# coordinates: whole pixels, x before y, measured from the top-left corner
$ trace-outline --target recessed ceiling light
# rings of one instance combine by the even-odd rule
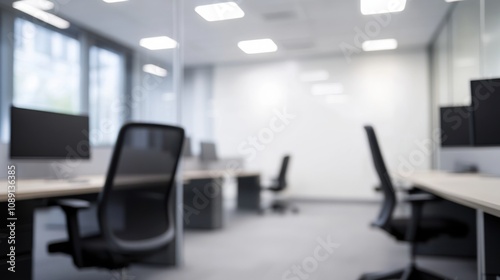
[[[406,6],[406,0],[361,0],[361,13],[364,15],[368,15],[385,13],[389,13],[400,12],[404,10]]]
[[[324,70],[318,70],[314,71],[304,72],[300,74],[299,79],[302,82],[312,82],[323,81],[329,79],[330,76],[328,71]]]
[[[223,3],[219,3],[215,4],[205,5],[195,7],[195,11],[202,17],[206,20],[211,22],[212,21],[219,21],[240,18],[244,17],[245,13],[235,2],[225,2]]]
[[[50,1],[46,0],[25,0],[22,2],[25,2],[34,7],[45,11],[50,10],[54,8],[54,3]]]
[[[270,39],[256,39],[258,40],[253,40],[241,41],[238,43],[238,47],[244,52],[248,54],[256,54],[261,53],[276,52],[278,48],[274,41]]]
[[[47,23],[60,29],[66,29],[70,27],[70,23],[67,21],[59,17],[44,11],[31,5],[27,2],[23,1],[17,1],[12,4],[13,8],[23,12],[31,16]]]
[[[115,3],[129,1],[127,0],[103,0],[104,2],[109,3]]]
[[[383,39],[381,40],[376,40],[366,41],[362,43],[362,49],[365,51],[372,51],[391,50],[398,48],[398,44],[397,40],[393,39]]]
[[[341,94],[344,92],[344,88],[342,84],[340,83],[318,83],[311,86],[311,94],[314,95],[328,95]]]
[[[162,77],[166,77],[168,73],[169,72],[165,69],[156,65],[152,64],[146,64],[144,65],[143,66],[143,71],[147,73]]]
[[[453,2],[457,2],[462,1],[464,0],[446,0],[444,1],[450,3]]]
[[[158,36],[160,37],[156,37],[144,38],[140,40],[140,45],[145,48],[152,50],[170,49],[178,47],[177,46],[177,42],[174,40],[166,36]]]

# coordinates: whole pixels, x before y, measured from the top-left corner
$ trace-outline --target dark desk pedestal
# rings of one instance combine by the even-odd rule
[[[238,209],[241,210],[259,211],[261,208],[261,202],[260,195],[261,193],[260,176],[256,175],[257,176],[241,176],[237,178],[238,186]]]
[[[8,206],[7,202],[0,202],[0,221],[1,226],[0,231],[0,279],[4,280],[27,280],[32,279],[32,269],[33,221],[34,208],[38,205],[37,201],[17,201],[16,204],[15,212],[17,220],[11,222],[15,222],[15,244],[9,244],[8,242],[10,234],[10,230],[6,227],[11,221],[7,220],[8,216]],[[7,254],[9,254],[11,246],[15,246],[15,272],[11,272],[7,269],[11,266],[6,262],[9,260]]]
[[[457,220],[468,225],[469,231],[465,237],[459,238],[454,238],[447,236],[442,236],[425,243],[417,245],[417,255],[438,256],[468,258],[475,259],[477,254],[476,219],[476,210],[447,200],[441,200],[443,201],[428,203],[424,205],[423,214],[430,217],[439,217]]]
[[[205,178],[203,179],[192,179],[184,183],[184,197],[183,214],[184,226],[187,228],[202,229],[217,229],[222,228],[224,223],[223,208],[222,178]]]
[[[224,226],[223,196],[222,183],[222,177],[216,177],[212,178],[205,178],[191,179],[184,184],[184,197],[183,214],[184,226],[187,228],[200,229],[218,229]],[[260,196],[260,175],[239,175],[237,179],[238,188],[237,201],[238,210],[251,211],[259,212],[261,203]]]
[[[467,224],[470,227],[467,236],[460,238],[453,238],[444,236],[426,243],[417,245],[417,255],[429,255],[478,259],[478,280],[496,280],[500,279],[500,218],[482,212],[482,211],[463,206],[447,200],[444,200],[439,202],[429,203],[424,207],[424,215],[455,219]]]

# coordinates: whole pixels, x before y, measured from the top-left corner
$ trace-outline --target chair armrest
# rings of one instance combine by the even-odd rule
[[[66,218],[67,232],[69,240],[72,250],[73,261],[77,267],[82,267],[83,263],[82,250],[79,224],[78,219],[78,214],[79,210],[88,209],[91,205],[88,201],[75,199],[60,199],[60,200],[51,201],[51,205],[58,206],[64,211]]]
[[[406,239],[411,242],[415,241],[417,239],[419,226],[422,214],[423,207],[425,203],[432,202],[440,201],[440,198],[428,193],[420,193],[416,194],[412,194],[406,197],[404,201],[411,203],[411,214],[410,223],[407,230],[406,235]]]

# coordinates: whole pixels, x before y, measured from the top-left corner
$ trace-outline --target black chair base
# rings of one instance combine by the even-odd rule
[[[414,265],[407,266],[407,268],[395,271],[388,272],[382,273],[375,273],[365,274],[360,277],[359,280],[388,280],[392,279],[403,280],[451,280],[451,278],[445,277],[419,268]]]
[[[293,213],[298,213],[299,211],[299,209],[295,206],[290,204],[290,203],[282,201],[276,201],[272,203],[270,209],[274,212],[280,213],[284,213],[288,210],[289,210]]]
[[[290,211],[295,214],[299,214],[299,208],[294,205],[290,204],[289,202],[283,201],[279,200],[281,201],[275,201],[268,207],[259,209],[259,214],[264,214],[269,211],[273,212],[274,213],[284,214],[288,211]]]

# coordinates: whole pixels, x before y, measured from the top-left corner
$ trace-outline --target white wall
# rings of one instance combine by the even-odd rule
[[[214,77],[214,136],[222,156],[243,156],[247,159],[246,166],[250,169],[260,170],[267,176],[276,175],[281,155],[288,152],[293,156],[289,175],[290,191],[293,196],[323,198],[370,199],[374,197],[373,187],[378,183],[373,169],[365,134],[361,126],[370,123],[376,127],[388,167],[395,171],[406,171],[404,162],[411,161],[416,169],[428,169],[430,165],[430,154],[426,148],[419,148],[415,141],[424,141],[430,137],[430,103],[428,73],[428,57],[425,51],[383,52],[357,56],[349,63],[342,57],[329,57],[305,60],[256,64],[216,66]],[[298,81],[301,72],[322,69],[330,71],[330,81],[343,83],[345,95],[337,96],[314,96],[310,93],[312,84]],[[282,122],[276,121],[276,110],[281,111],[285,108],[288,113],[294,116],[284,128]],[[258,150],[248,142],[252,135],[269,143],[260,142]]]

